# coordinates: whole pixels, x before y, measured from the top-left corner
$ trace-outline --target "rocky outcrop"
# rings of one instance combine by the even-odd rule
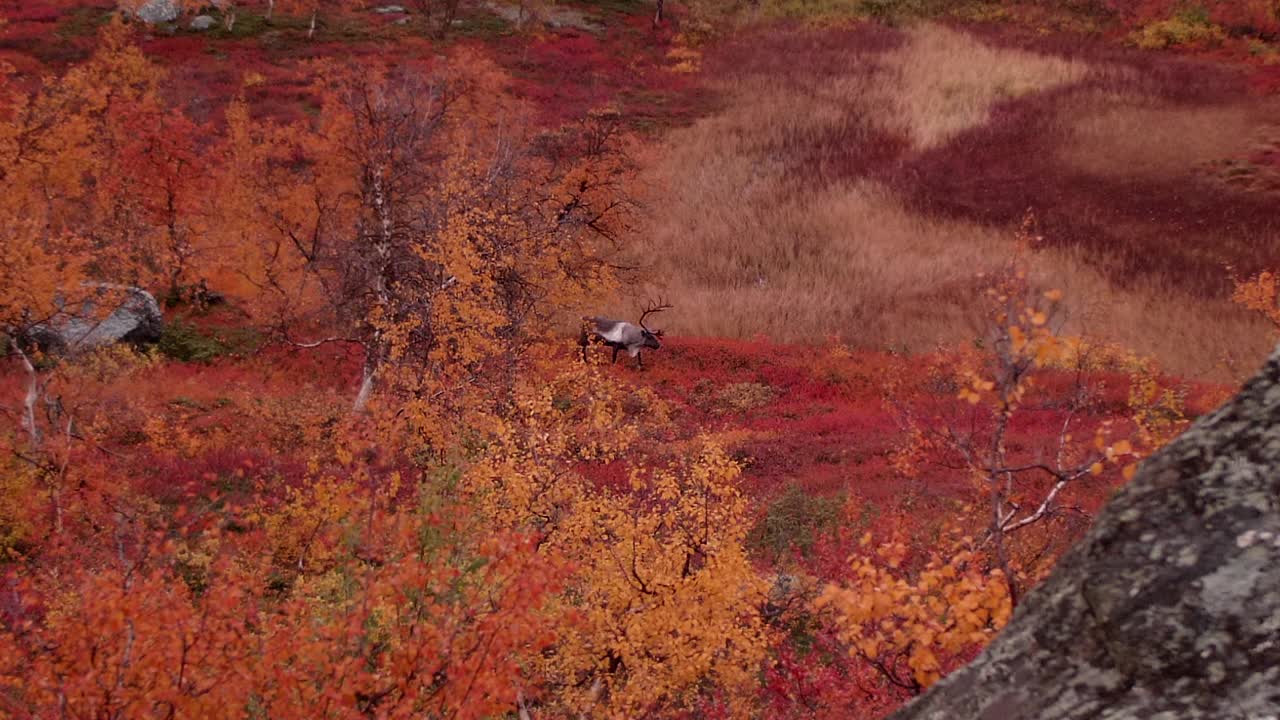
[[[57,354],[74,353],[117,342],[148,342],[158,340],[163,330],[163,316],[156,298],[144,290],[135,287],[105,283],[88,283],[83,286],[84,293],[73,302],[64,302],[56,315],[30,328],[26,334],[28,340],[46,352]]]
[[[1015,720],[1020,719],[1261,720],[1280,717],[1280,351],[1235,398],[1143,463],[1136,477],[1112,499],[1084,539],[1059,564],[1049,579],[1026,597],[1006,629],[979,657],[893,716],[893,720]]]

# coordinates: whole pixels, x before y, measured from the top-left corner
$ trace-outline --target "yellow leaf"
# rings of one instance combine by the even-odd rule
[[[1044,297],[1052,302],[1057,302],[1061,300],[1063,296],[1062,291],[1057,289],[1052,289],[1045,292]]]
[[[1132,463],[1125,466],[1122,471],[1122,474],[1125,480],[1131,480],[1136,473],[1137,469],[1137,463]]]
[[[1103,472],[1104,467],[1103,463],[1099,462],[1095,462],[1090,468],[1090,473],[1094,475],[1099,475]]]
[[[1116,454],[1132,454],[1132,448],[1131,443],[1127,440],[1121,440],[1114,444],[1113,448]]]
[[[1015,352],[1020,352],[1026,344],[1027,340],[1025,335],[1021,328],[1015,325],[1008,328],[1011,345]]]

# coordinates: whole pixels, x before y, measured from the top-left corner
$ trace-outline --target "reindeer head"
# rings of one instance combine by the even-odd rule
[[[639,325],[642,330],[644,347],[652,349],[658,349],[662,346],[659,340],[663,335],[663,329],[651,330],[645,324],[645,320],[649,315],[670,309],[674,306],[663,301],[655,302],[651,301],[643,308],[639,321]]]

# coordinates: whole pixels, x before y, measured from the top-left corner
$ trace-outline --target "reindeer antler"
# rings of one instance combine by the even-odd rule
[[[647,331],[654,332],[649,330],[645,324],[645,320],[649,315],[671,309],[675,307],[664,300],[660,300],[656,302],[650,300],[643,309],[639,321],[639,325]]]

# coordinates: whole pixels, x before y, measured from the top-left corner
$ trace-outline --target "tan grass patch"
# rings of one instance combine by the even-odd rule
[[[1191,173],[1204,164],[1240,155],[1248,151],[1257,134],[1265,125],[1265,114],[1256,106],[1240,104],[1216,107],[1175,107],[1139,97],[1094,92],[1082,97],[1066,114],[1073,119],[1060,152],[1064,161],[1083,171],[1100,176],[1165,178]]]
[[[1088,336],[1122,345],[1142,355],[1158,358],[1165,370],[1182,376],[1221,381],[1235,381],[1256,368],[1274,346],[1274,335],[1267,322],[1246,312],[1228,300],[1200,298],[1165,282],[1149,279],[1127,288],[1117,288],[1088,264],[1078,251],[1055,251],[1040,253],[1034,261],[1034,278],[1039,285],[1063,290],[1065,318],[1063,334]]]
[[[869,183],[832,187],[815,193],[795,196],[777,193],[784,184],[777,169],[742,157],[698,164],[701,171],[670,177],[667,211],[654,222],[646,245],[655,276],[664,279],[666,292],[679,309],[668,318],[668,326],[678,332],[700,335],[752,336],[760,333],[784,342],[820,341],[830,336],[864,345],[928,349],[940,342],[956,342],[972,336],[972,314],[953,298],[972,294],[977,272],[994,270],[1003,260],[1008,238],[972,223],[926,219],[908,212],[879,187]]]
[[[987,122],[993,105],[1001,101],[1075,82],[1085,77],[1091,67],[1085,63],[1025,51],[989,47],[972,36],[932,23],[925,23],[911,29],[904,46],[886,54],[882,59],[886,71],[868,94],[869,109],[912,139],[917,147],[924,149],[939,146],[959,133]]]
[[[999,269],[1010,253],[1012,232],[964,222],[923,218],[904,209],[885,191],[869,183],[833,188],[801,198],[769,199],[777,185],[756,172],[722,163],[715,168],[718,184],[685,185],[670,220],[654,225],[651,243],[654,276],[666,282],[647,291],[664,293],[677,307],[664,319],[666,329],[676,335],[747,337],[762,335],[781,342],[822,342],[831,338],[857,346],[925,351],[944,344],[968,343],[984,334],[978,274]],[[1071,251],[1045,250],[1033,256],[1034,278],[1039,286],[1064,290],[1065,334],[1084,334],[1158,357],[1168,370],[1193,377],[1232,379],[1231,361],[1246,369],[1265,356],[1272,344],[1268,327],[1224,300],[1207,301],[1155,281],[1119,290]],[[698,224],[686,226],[669,221],[697,209],[707,210]],[[720,191],[734,198],[712,199]]]
[[[854,144],[869,126],[901,127],[921,144],[937,143],[983,120],[996,99],[1073,81],[1086,67],[1027,53],[992,49],[954,31],[926,25],[913,30],[910,43],[885,55],[850,60],[848,74],[829,77],[753,75],[732,79],[723,89],[731,99],[723,112],[671,133],[650,164],[649,224],[634,250],[653,282],[602,311],[633,318],[641,298],[662,293],[677,307],[656,321],[675,335],[750,337],[759,335],[783,342],[821,342],[833,337],[859,347],[928,350],[938,345],[970,342],[982,334],[978,274],[1000,268],[1010,251],[1013,229],[922,216],[906,208],[890,191],[870,181],[812,182],[796,177],[810,172],[821,178],[821,165],[841,151],[831,138]],[[1038,284],[1063,289],[1069,314],[1065,332],[1090,334],[1158,357],[1169,371],[1223,380],[1222,358],[1229,351],[1246,370],[1270,348],[1269,329],[1225,301],[1205,302],[1165,280],[1148,279],[1120,290],[1074,251],[1045,250],[1034,256]],[[1181,121],[1161,117],[1175,126],[1173,138],[1213,119],[1205,115]],[[1108,119],[1093,125],[1093,142],[1104,143]],[[1218,152],[1218,146],[1207,142],[1198,153]],[[883,64],[880,71],[866,73],[867,63]],[[1209,259],[1205,272],[1219,272]]]

